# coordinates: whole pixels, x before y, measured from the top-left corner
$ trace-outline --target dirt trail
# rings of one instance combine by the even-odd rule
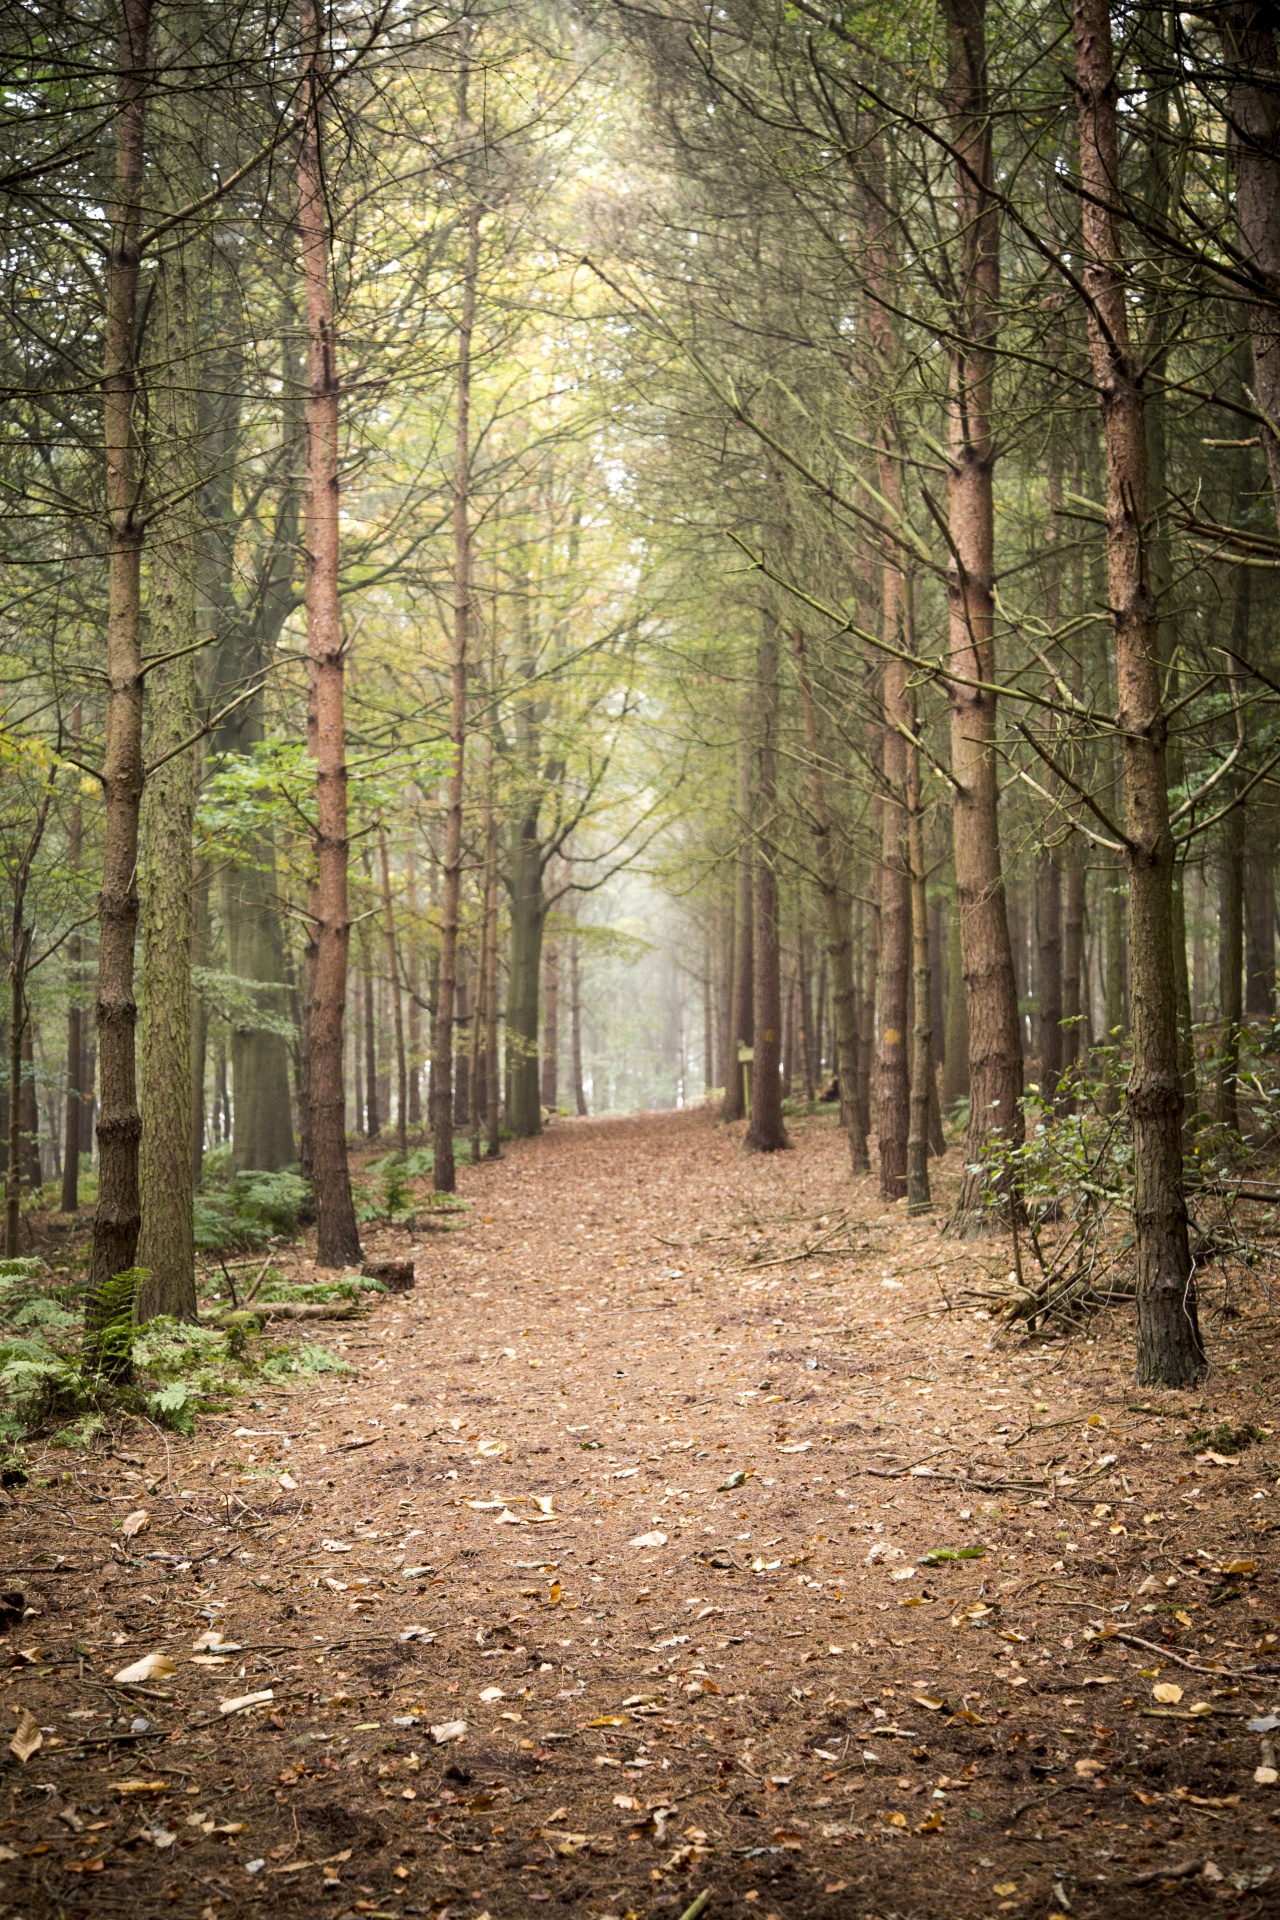
[[[960,1248],[847,1177],[841,1140],[825,1119],[793,1123],[795,1150],[767,1161],[742,1155],[739,1132],[695,1114],[565,1124],[460,1178],[472,1210],[454,1234],[376,1235],[373,1252],[415,1251],[417,1291],[316,1335],[355,1370],[288,1393],[271,1388],[180,1442],[138,1425],[89,1458],[47,1448],[5,1506],[6,1579],[35,1610],[7,1636],[7,1706],[33,1714],[44,1743],[24,1765],[6,1755],[0,1914],[250,1914],[514,1916],[570,1904],[583,1916],[678,1916],[707,1888],[712,1916],[1138,1915],[1157,1891],[1163,1912],[1262,1913],[1280,1885],[1280,1787],[1254,1784],[1265,1738],[1246,1723],[1280,1705],[1274,1572],[1276,1441],[1220,1466],[1196,1462],[1185,1433],[1226,1420],[1271,1424],[1274,1326],[1264,1307],[1209,1329],[1220,1370],[1198,1395],[1136,1393],[1124,1321],[1087,1340],[1011,1349],[970,1306],[939,1310],[1001,1267],[1001,1242]],[[110,1676],[151,1652],[176,1670],[128,1688]],[[129,1542],[116,1529],[134,1508],[151,1519]],[[193,1650],[214,1629],[235,1649]]]

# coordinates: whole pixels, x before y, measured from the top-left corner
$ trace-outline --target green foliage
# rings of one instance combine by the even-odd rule
[[[198,1398],[188,1381],[176,1380],[147,1396],[146,1407],[158,1424],[165,1425],[182,1434],[190,1436],[194,1431],[194,1415],[198,1405]]]
[[[84,1363],[87,1372],[111,1381],[126,1378],[131,1369],[134,1307],[138,1287],[148,1276],[146,1269],[128,1268],[111,1277],[86,1297]]]
[[[310,1214],[314,1203],[310,1184],[293,1172],[248,1171],[235,1175],[223,1189],[207,1187],[195,1197],[195,1243],[198,1250],[215,1253],[254,1250],[277,1238],[294,1238]]]
[[[77,1450],[89,1450],[96,1436],[107,1429],[107,1420],[101,1412],[91,1411],[82,1414],[59,1428],[49,1439],[50,1446]]]
[[[261,1370],[263,1379],[275,1380],[295,1375],[315,1376],[327,1374],[346,1374],[352,1371],[350,1365],[321,1345],[307,1342],[300,1349],[287,1351],[273,1356],[265,1362]]]

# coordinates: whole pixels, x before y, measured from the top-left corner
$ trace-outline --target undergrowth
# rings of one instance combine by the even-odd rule
[[[0,1449],[10,1448],[29,1435],[49,1429],[52,1445],[87,1447],[114,1412],[137,1414],[185,1435],[193,1432],[197,1414],[221,1407],[256,1386],[298,1376],[351,1371],[346,1362],[319,1343],[260,1342],[260,1322],[249,1313],[235,1315],[233,1325],[193,1325],[161,1316],[136,1327],[132,1316],[140,1269],[123,1271],[96,1295],[89,1295],[66,1277],[52,1274],[39,1258],[0,1260]],[[356,1297],[355,1281],[289,1290],[278,1277],[271,1298]]]

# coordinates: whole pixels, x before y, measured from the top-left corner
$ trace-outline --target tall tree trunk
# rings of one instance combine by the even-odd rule
[[[26,970],[30,952],[31,930],[21,923],[22,906],[17,906],[14,913],[10,955],[9,976],[10,980],[7,1142],[5,1177],[6,1195],[5,1255],[10,1260],[20,1254],[21,1198],[24,1168],[23,1137],[23,1087],[24,1041],[27,1017],[25,993]]]
[[[985,0],[939,0],[947,31],[947,115],[954,152],[960,295],[948,399],[948,500],[952,559],[948,574],[949,654],[954,677],[949,683],[954,855],[967,1008],[970,1105],[966,1168],[981,1167],[988,1136],[995,1131],[1007,1146],[1021,1143],[1022,1044],[1002,872],[998,816],[994,627],[993,392],[1000,292],[998,203],[996,198],[985,40]],[[960,1234],[981,1230],[989,1221],[983,1205],[984,1174],[966,1171],[950,1227]]]
[[[921,791],[920,751],[914,723],[912,739],[907,745],[906,785],[907,847],[909,867],[913,981],[913,1026],[910,1086],[910,1122],[906,1162],[906,1186],[909,1214],[931,1211],[932,1203],[928,1167],[931,1113],[936,1096],[936,1077],[933,1056],[931,971],[926,869]]]
[[[361,1251],[351,1192],[344,1120],[343,1033],[350,926],[348,900],[347,772],[345,756],[344,651],[339,595],[339,390],[331,298],[325,176],[322,158],[322,118],[327,62],[326,36],[317,0],[302,0],[305,117],[298,147],[298,219],[307,334],[306,390],[304,416],[306,490],[304,519],[305,597],[309,689],[309,744],[316,762],[317,817],[314,838],[315,873],[309,901],[315,948],[311,1004],[309,1063],[314,1181],[317,1212],[317,1265],[329,1269],[359,1262]]]
[[[1127,1095],[1133,1142],[1139,1380],[1144,1384],[1182,1385],[1197,1382],[1206,1371],[1188,1239],[1180,1126],[1183,1096],[1178,1044],[1172,888],[1174,849],[1169,821],[1157,608],[1149,589],[1143,546],[1148,514],[1146,447],[1141,361],[1131,350],[1126,283],[1118,217],[1112,210],[1122,182],[1109,0],[1074,0],[1073,33],[1078,104],[1084,270],[1091,357],[1106,441],[1106,553],[1123,756],[1126,814],[1125,862],[1129,879],[1133,1061]]]
[[[411,841],[406,856],[406,904],[408,917],[407,966],[408,1001],[407,1020],[408,1081],[408,1122],[415,1127],[421,1125],[421,1013],[418,996],[420,980],[415,851]]]
[[[489,961],[485,984],[485,1072],[486,1158],[498,1158],[500,1153],[500,1113],[498,1036],[499,1002],[499,927],[498,824],[493,802],[491,765],[490,791],[485,812],[485,926]]]
[[[1268,1021],[1274,1016],[1276,971],[1275,957],[1276,877],[1275,845],[1269,836],[1269,824],[1260,821],[1251,817],[1245,868],[1247,911],[1246,943],[1247,949],[1245,1012],[1250,1019]]]
[[[506,1028],[508,1091],[507,1123],[516,1138],[532,1137],[541,1131],[540,1086],[538,1046],[542,940],[546,906],[543,888],[542,856],[536,813],[524,813],[514,824],[509,862],[510,925],[510,960]]]
[[[583,1067],[581,998],[581,969],[578,937],[575,931],[571,937],[569,953],[571,1038],[571,1057],[575,1110],[579,1117],[586,1117],[589,1111],[585,1090]]]
[[[1052,1107],[1056,1103],[1063,1066],[1062,1049],[1062,907],[1061,866],[1057,847],[1041,847],[1037,859],[1036,915],[1039,1067],[1041,1098]]]
[[[543,944],[543,998],[544,1006],[540,1093],[543,1107],[554,1114],[559,1102],[559,1013],[560,991],[560,942],[554,935]]]
[[[365,1135],[371,1141],[381,1137],[381,1117],[378,1093],[378,1069],[375,982],[372,969],[372,960],[367,939],[362,937],[360,945],[363,979],[364,1068],[365,1088]]]
[[[205,1086],[209,1023],[208,1001],[193,979],[191,991],[190,1140],[191,1175],[193,1191],[199,1190],[202,1179],[205,1132]],[[191,965],[193,973],[208,966],[210,931],[210,890],[208,873],[201,867],[196,869],[193,884]]]
[[[868,1171],[866,1132],[861,1130],[857,1092],[859,1039],[852,948],[852,917],[848,892],[842,880],[827,800],[815,706],[802,629],[796,624],[791,631],[803,715],[810,808],[831,977],[841,1124],[847,1132],[853,1173]]]
[[[739,839],[736,863],[735,935],[728,1049],[722,1116],[727,1122],[743,1119],[746,1113],[745,1082],[739,1051],[751,1047],[754,1028],[754,912],[752,879],[753,857],[753,794],[750,702],[744,701],[738,748],[737,808]]]
[[[83,1015],[80,1000],[83,951],[81,936],[74,932],[67,942],[67,965],[71,996],[67,1017],[67,1090],[64,1123],[64,1144],[60,1211],[73,1214],[79,1208],[79,1176],[84,1060]],[[83,812],[78,794],[72,801],[68,814],[66,864],[73,888],[78,884],[83,858]],[[81,728],[81,706],[77,701],[70,716],[70,733],[74,751],[78,751]]]
[[[437,1192],[454,1192],[452,1053],[461,882],[468,655],[472,589],[471,580],[470,465],[471,352],[478,272],[481,205],[473,200],[466,212],[466,245],[458,342],[452,518],[454,615],[451,672],[450,740],[453,756],[448,777],[444,850],[439,979],[433,1046],[431,1101],[433,1144],[433,1186]],[[465,140],[470,132],[467,104],[467,53],[464,47],[459,89],[459,136]]]
[[[159,484],[170,500],[151,561],[150,647],[161,663],[149,670],[146,740],[151,769],[142,803],[138,884],[142,901],[142,1001],[138,1061],[143,1124],[139,1160],[141,1224],[136,1260],[148,1277],[134,1291],[134,1319],[138,1325],[160,1315],[194,1324],[197,1319],[191,1143],[191,1045],[193,846],[196,794],[195,730],[196,552],[197,361],[195,261],[180,235],[166,250],[159,269],[160,389],[157,398]],[[197,196],[199,183],[163,137],[158,143],[179,205]],[[190,130],[179,126],[176,138],[185,145]]]
[[[1216,1087],[1216,1117],[1220,1125],[1236,1133],[1240,1131],[1238,1088],[1241,1029],[1243,1019],[1244,905],[1244,810],[1237,803],[1222,822],[1219,861],[1219,966],[1221,1034],[1217,1058]]]
[[[1082,1057],[1085,1047],[1087,1016],[1085,997],[1084,943],[1087,875],[1084,858],[1084,846],[1079,834],[1071,834],[1064,847],[1064,869],[1062,947],[1062,1068],[1068,1073]]]
[[[857,1028],[859,1036],[858,1056],[857,1133],[864,1141],[869,1137],[871,1120],[871,1088],[876,1046],[877,1012],[876,997],[879,969],[880,916],[878,901],[871,902],[865,944],[862,938],[863,901],[858,902],[861,989]],[[876,802],[872,802],[873,845],[877,838],[874,831]],[[855,1165],[854,1172],[864,1171]]]
[[[754,873],[754,1027],[750,1120],[745,1144],[754,1151],[774,1152],[788,1145],[782,1114],[781,1049],[781,968],[776,834],[777,818],[776,739],[778,716],[778,667],[776,630],[772,615],[766,614],[757,653],[757,773],[758,829]]]
[[[1236,188],[1235,209],[1242,253],[1260,278],[1260,297],[1248,304],[1252,346],[1254,399],[1263,419],[1261,438],[1268,465],[1275,514],[1280,525],[1280,305],[1276,299],[1280,283],[1280,64],[1275,7],[1264,0],[1233,0],[1219,10],[1227,84],[1227,117]]]
[[[948,954],[945,1057],[942,1098],[943,1108],[950,1116],[958,1103],[969,1098],[967,999],[964,978],[958,903],[952,901],[947,926]]]
[[[21,1093],[19,1117],[19,1133],[23,1179],[30,1190],[35,1193],[44,1184],[40,1147],[39,1106],[36,1083],[34,1023],[29,1007],[23,1031]]]
[[[138,390],[138,303],[146,109],[150,74],[151,0],[121,0],[116,71],[115,161],[106,283],[103,392],[107,561],[107,635],[102,884],[100,896],[97,1025],[99,1093],[99,1182],[88,1277],[84,1354],[92,1367],[102,1360],[103,1292],[113,1277],[134,1265],[140,1224],[139,1183],[140,1116],[136,1093],[134,964],[138,911],[136,879],[142,786],[141,554],[145,527],[140,509],[135,410]],[[131,1370],[126,1355],[112,1355],[111,1370],[121,1377]]]
[[[884,667],[883,688],[884,705],[882,838],[880,864],[880,945],[879,978],[880,1017],[877,1083],[877,1105],[880,1193],[884,1200],[895,1200],[907,1194],[907,1147],[910,1128],[909,1088],[908,990],[912,953],[911,884],[907,840],[907,743],[900,728],[910,727],[914,716],[905,663],[891,658]],[[884,604],[886,637],[896,649],[903,646],[903,625],[899,611],[902,577],[895,567],[885,569]]]
[[[380,830],[379,843],[385,940],[392,1001],[397,1101],[396,1135],[398,1152],[403,1156],[407,1151],[407,1066],[400,970],[396,924],[392,896],[388,848],[385,830]]]

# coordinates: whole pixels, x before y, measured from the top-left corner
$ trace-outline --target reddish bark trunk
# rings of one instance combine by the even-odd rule
[[[999,301],[999,215],[995,192],[985,41],[985,0],[940,0],[947,31],[947,116],[956,158],[955,179],[960,293],[948,399],[948,498],[952,559],[948,575],[949,657],[955,677],[949,684],[954,857],[968,1029],[970,1122],[965,1165],[980,1165],[989,1135],[996,1131],[1007,1144],[1021,1142],[1022,1046],[1002,872],[998,819],[994,629],[993,389]],[[983,1174],[966,1173],[951,1223],[952,1231],[971,1232],[983,1226]]]
[[[1076,0],[1073,17],[1082,195],[1081,213],[1091,361],[1101,408],[1106,446],[1106,548],[1126,804],[1126,865],[1129,877],[1132,1058],[1127,1100],[1133,1135],[1139,1379],[1145,1384],[1183,1385],[1197,1382],[1205,1370],[1188,1239],[1180,1127],[1183,1099],[1176,1020],[1172,890],[1174,849],[1169,822],[1157,604],[1149,586],[1143,542],[1148,516],[1147,457],[1141,363],[1132,350],[1119,222],[1111,210],[1121,185],[1116,84],[1108,0]]]

